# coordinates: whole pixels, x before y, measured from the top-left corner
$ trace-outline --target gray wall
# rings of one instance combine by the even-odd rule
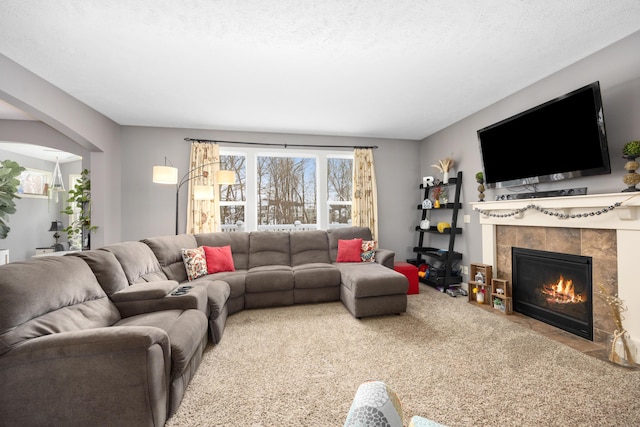
[[[421,172],[425,175],[439,175],[429,166],[441,158],[451,155],[456,159],[456,169],[464,172],[462,200],[466,203],[459,219],[463,219],[464,214],[470,215],[471,223],[463,224],[464,232],[456,241],[456,250],[463,253],[463,265],[472,262],[481,262],[481,232],[477,213],[472,210],[468,203],[477,200],[477,184],[474,177],[482,168],[476,131],[487,126],[594,81],[600,81],[611,162],[612,173],[608,175],[573,179],[559,182],[539,185],[538,191],[583,187],[588,187],[588,194],[621,192],[626,186],[622,181],[625,160],[621,157],[623,144],[640,138],[640,31],[546,78],[423,140],[420,153]],[[513,150],[505,152],[505,161],[526,161],[526,152],[533,147],[519,147],[515,140]],[[487,200],[495,199],[496,195],[506,193],[506,189],[485,191]]]
[[[419,180],[419,144],[415,141],[320,136],[262,133],[234,132],[140,127],[124,127],[122,133],[122,207],[122,236],[123,240],[136,240],[147,236],[173,234],[175,227],[175,187],[152,183],[152,166],[164,164],[165,155],[179,170],[181,175],[187,171],[190,144],[184,141],[184,137],[233,141],[271,143],[338,145],[357,145],[378,146],[374,153],[379,202],[379,246],[396,251],[399,261],[409,257],[414,244]],[[186,208],[186,192],[182,187],[180,204],[182,213]],[[229,145],[238,149],[242,146]],[[184,232],[184,224],[180,231]]]

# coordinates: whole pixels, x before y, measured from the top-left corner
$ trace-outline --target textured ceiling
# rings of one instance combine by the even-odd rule
[[[0,52],[123,126],[134,125],[396,138],[419,140],[527,86],[640,29],[640,0],[361,0],[261,0],[109,0],[0,0]]]

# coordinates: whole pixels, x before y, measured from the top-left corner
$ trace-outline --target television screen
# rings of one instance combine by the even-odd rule
[[[590,175],[607,174],[611,172],[599,82],[595,82],[528,110],[477,131],[483,164],[485,184],[488,188],[506,187],[520,185],[528,185]]]

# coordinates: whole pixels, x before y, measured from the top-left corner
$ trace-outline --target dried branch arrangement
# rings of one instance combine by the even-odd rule
[[[439,160],[437,164],[432,165],[432,167],[438,170],[443,173],[448,172],[453,165],[454,165],[454,161],[451,157],[447,157],[447,158]]]
[[[601,283],[599,286],[601,290],[598,295],[605,300],[611,311],[612,316],[616,325],[616,329],[614,332],[611,348],[609,350],[609,360],[617,364],[635,366],[634,356],[626,336],[627,332],[624,328],[622,322],[624,318],[621,313],[627,310],[627,308],[623,301],[616,295],[612,296],[608,293]],[[621,343],[624,351],[624,361],[615,349],[619,339]]]

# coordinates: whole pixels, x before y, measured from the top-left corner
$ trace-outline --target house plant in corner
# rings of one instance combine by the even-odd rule
[[[10,160],[4,160],[0,162],[0,239],[5,239],[10,231],[10,227],[6,224],[8,216],[16,212],[15,203],[13,199],[21,199],[16,193],[20,183],[17,177],[26,169],[15,162]]]
[[[89,170],[85,169],[81,173],[80,177],[76,182],[74,188],[69,190],[69,197],[67,201],[69,203],[66,208],[62,213],[73,216],[75,218],[63,231],[67,234],[69,242],[80,240],[83,249],[90,249],[90,233],[96,230],[97,226],[91,224],[91,187],[90,174]]]

